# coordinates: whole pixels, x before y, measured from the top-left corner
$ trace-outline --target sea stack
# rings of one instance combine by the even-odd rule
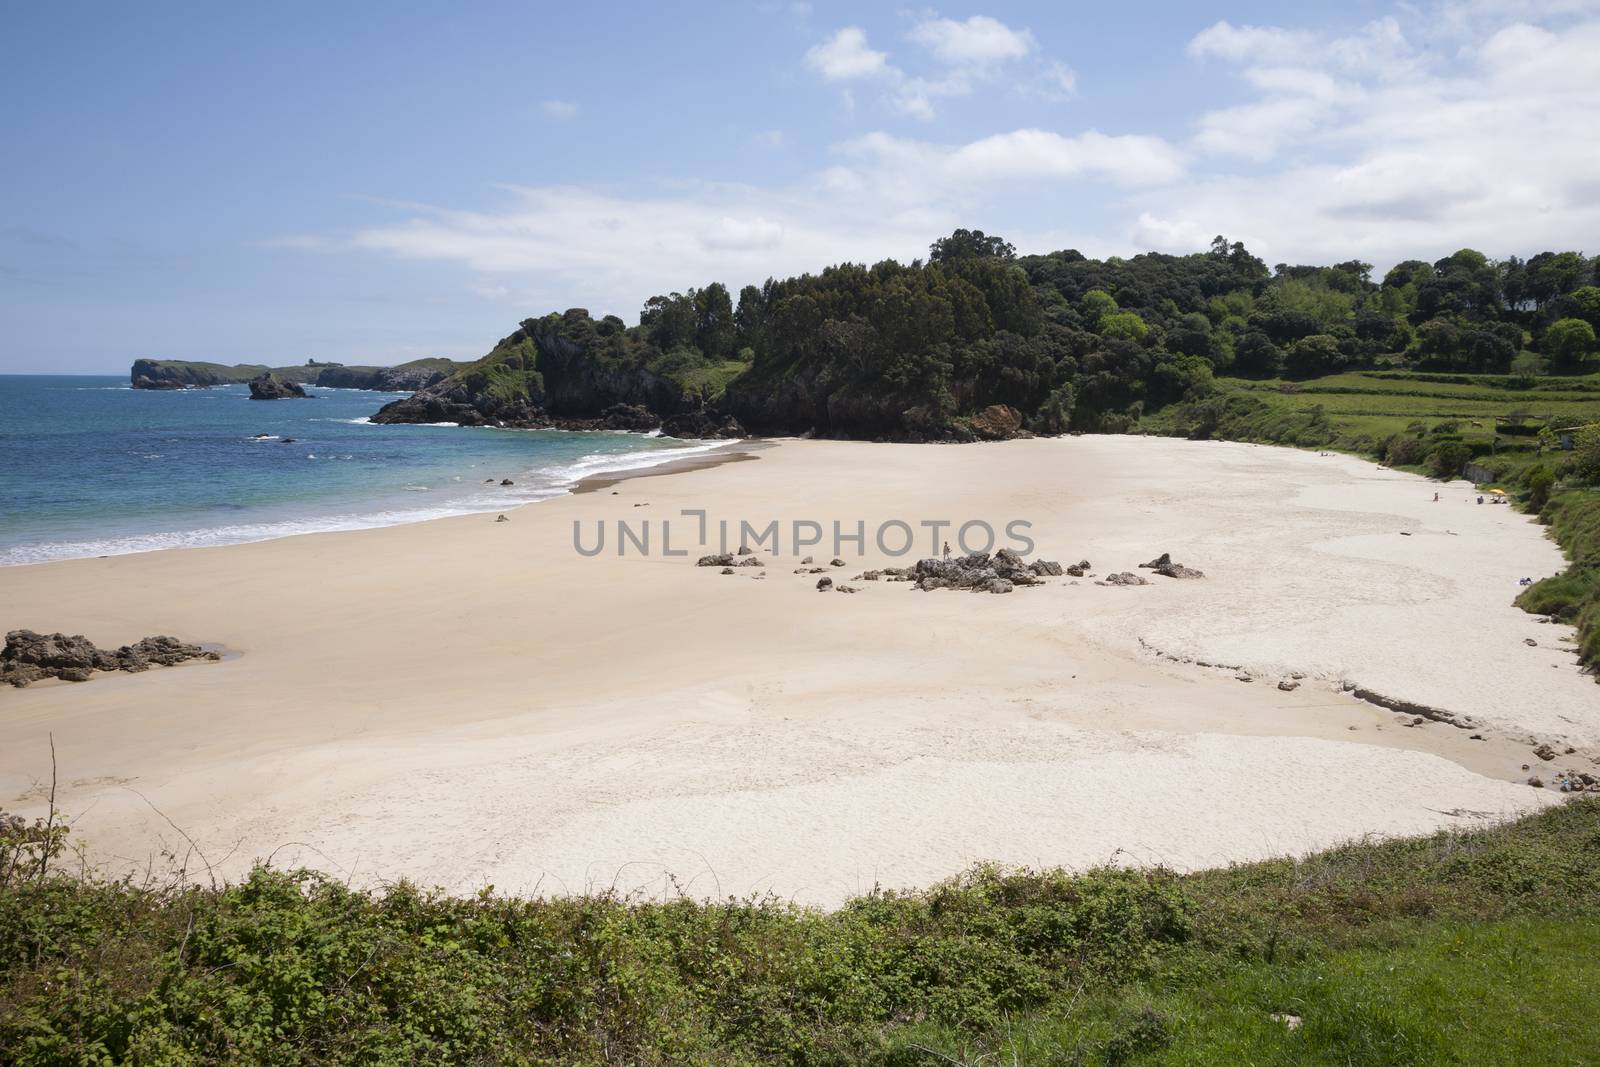
[[[272,400],[296,398],[310,398],[298,383],[283,380],[270,373],[265,373],[249,381],[250,400]]]

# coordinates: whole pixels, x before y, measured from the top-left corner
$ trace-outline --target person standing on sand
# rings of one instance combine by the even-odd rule
[[[949,559],[951,550],[948,541],[943,542],[943,556],[945,560]]]
[[[1433,496],[1433,502],[1439,502],[1440,497],[1438,492],[1436,491]]]

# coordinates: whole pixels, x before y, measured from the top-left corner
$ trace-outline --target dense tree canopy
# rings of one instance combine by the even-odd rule
[[[1281,263],[1270,269],[1241,244],[1218,236],[1204,252],[1180,256],[1155,253],[1094,261],[1073,250],[1020,257],[1004,239],[975,230],[959,230],[932,243],[928,262],[844,263],[810,274],[743,287],[735,301],[723,283],[650,298],[632,329],[611,316],[597,323],[580,310],[523,324],[542,349],[585,351],[612,374],[647,374],[645,386],[611,395],[674,395],[677,407],[705,404],[736,415],[753,430],[864,436],[938,436],[988,404],[1012,405],[1035,430],[1121,429],[1152,408],[1208,391],[1214,374],[1306,378],[1357,368],[1398,365],[1447,372],[1576,371],[1597,357],[1600,295],[1595,262],[1572,250],[1495,261],[1470,248],[1434,261],[1406,260],[1374,280],[1372,264],[1353,259],[1327,266]]]

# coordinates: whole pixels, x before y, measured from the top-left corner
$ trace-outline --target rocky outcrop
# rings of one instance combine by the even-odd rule
[[[1008,440],[1022,435],[1023,418],[1020,412],[1006,405],[997,404],[989,406],[971,418],[969,424],[973,432],[980,440],[989,441]]]
[[[1171,558],[1169,553],[1165,552],[1152,561],[1138,565],[1142,568],[1150,569],[1163,576],[1178,579],[1196,579],[1205,577],[1203,572],[1174,562]]]
[[[147,637],[134,644],[111,650],[99,649],[83,635],[41,634],[28,630],[16,630],[7,634],[4,649],[0,651],[0,681],[21,688],[41,679],[54,678],[76,682],[88,681],[96,671],[114,671],[141,672],[153,666],[171,666],[193,659],[219,660],[221,654],[165,636]]]
[[[544,429],[656,431],[679,437],[728,437],[745,435],[738,422],[708,407],[689,381],[659,370],[636,348],[629,348],[617,319],[595,321],[581,308],[525,321],[517,332],[501,340],[488,355],[406,398],[386,405],[372,418],[377,423],[452,422],[461,425]]]
[[[683,439],[725,439],[742,438],[748,436],[743,426],[731,415],[719,415],[714,412],[702,410],[669,416],[661,421],[662,435]]]
[[[455,371],[459,365],[452,360],[442,359],[422,359],[391,367],[326,365],[319,368],[314,378],[303,379],[306,383],[326,388],[342,388],[389,392],[401,392],[421,390],[437,383]]]
[[[302,398],[311,398],[298,383],[281,380],[269,372],[249,380],[250,400],[272,400]]]
[[[998,594],[1010,593],[1015,587],[1038,585],[1042,575],[1059,575],[1063,570],[1057,562],[1040,559],[1028,564],[1013,550],[1001,549],[992,556],[987,553],[975,553],[949,559],[928,558],[920,560],[910,572],[918,588],[927,591],[947,588]],[[892,568],[882,573],[896,577]]]

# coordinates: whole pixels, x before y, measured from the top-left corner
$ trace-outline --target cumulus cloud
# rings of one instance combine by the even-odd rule
[[[821,43],[808,50],[805,57],[806,64],[828,81],[845,81],[882,76],[894,72],[887,62],[887,54],[873,49],[868,45],[866,34],[861,28],[852,26],[841,29]]]
[[[1012,29],[992,17],[977,15],[960,22],[946,18],[933,18],[918,23],[910,32],[910,39],[925,48],[944,63],[957,66],[986,67],[1024,57],[1038,47],[1032,31]]]
[[[1069,98],[1076,90],[1076,75],[1062,62],[1037,57],[1038,43],[1031,30],[1013,28],[990,16],[976,15],[960,21],[927,14],[913,25],[906,38],[923,51],[922,70],[909,70],[890,61],[889,53],[871,47],[863,28],[852,26],[838,30],[805,53],[804,64],[828,82],[879,81],[882,104],[890,113],[926,121],[936,117],[939,100],[970,96],[984,86],[1004,85],[1059,99]],[[1031,59],[1032,72],[1020,74],[1014,69],[1018,61]],[[854,110],[855,97],[846,91],[845,109]]]

